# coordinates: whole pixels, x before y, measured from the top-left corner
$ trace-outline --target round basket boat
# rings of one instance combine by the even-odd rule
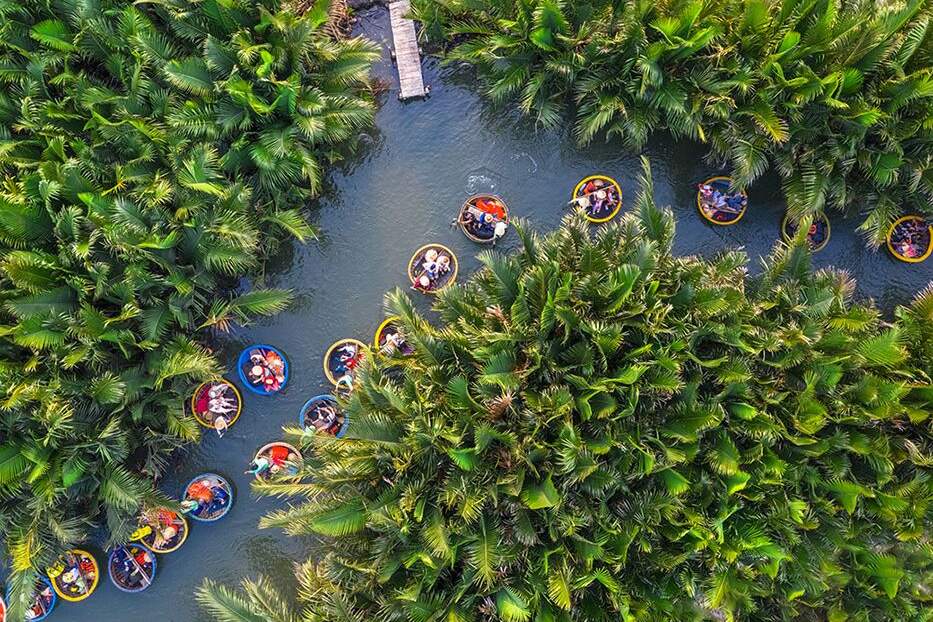
[[[228,427],[233,425],[238,419],[242,411],[242,397],[239,391],[231,382],[223,380],[202,383],[193,393],[190,401],[191,411],[198,423],[204,427],[212,429],[215,427],[215,420],[219,415],[226,418]]]
[[[594,223],[603,223],[609,221],[617,215],[622,206],[622,189],[618,182],[609,176],[597,174],[586,177],[579,182],[574,189],[571,202],[574,205],[583,209],[586,219]]]
[[[230,511],[234,502],[234,492],[232,487],[226,479],[215,473],[204,473],[189,481],[182,493],[183,504],[198,503],[186,512],[191,519],[201,522],[212,522],[220,520]]]
[[[289,379],[289,364],[284,354],[275,347],[263,344],[257,344],[248,347],[240,353],[237,364],[239,378],[247,390],[258,395],[272,395],[284,389]],[[258,376],[253,376],[252,371],[254,367],[259,367],[262,374]]]
[[[64,600],[72,602],[79,602],[84,600],[92,594],[98,586],[100,574],[98,563],[91,553],[80,549],[73,549],[66,552],[48,571],[52,586],[56,594]]]
[[[155,553],[166,554],[176,551],[186,542],[189,532],[189,524],[184,515],[165,508],[154,508],[143,513],[139,519],[139,528],[133,535],[132,539],[141,542]]]
[[[898,260],[909,263],[920,263],[927,259],[933,252],[933,225],[929,224],[924,218],[918,215],[909,215],[901,218],[894,222],[887,233],[887,246],[892,255]]]
[[[727,176],[713,176],[699,186],[711,186],[714,192],[718,192],[726,196],[727,201],[736,196],[740,199],[741,206],[736,208],[725,205],[718,208],[704,201],[702,191],[698,189],[696,202],[698,209],[702,216],[712,224],[722,226],[735,224],[743,217],[747,209],[748,198],[746,192],[730,193],[731,178]]]
[[[29,622],[37,622],[47,619],[54,609],[57,604],[58,597],[54,590],[50,581],[45,577],[39,576],[36,582],[35,597],[32,606],[27,610],[25,619]],[[2,599],[0,599],[0,604],[4,605],[0,609],[0,622],[4,622],[6,618],[6,606]],[[10,587],[8,586],[6,593],[6,600],[10,602]]]
[[[333,395],[323,394],[310,398],[302,407],[299,413],[299,425],[306,433],[329,435],[340,439],[345,435],[350,423],[349,417],[339,406]],[[332,414],[322,409],[332,410]],[[329,420],[331,414],[333,420]]]
[[[157,562],[155,554],[140,543],[131,543],[113,549],[108,558],[108,572],[111,582],[121,591],[131,593],[142,592],[150,587],[156,575]]]
[[[807,237],[807,242],[811,252],[817,252],[823,249],[829,241],[831,233],[830,223],[825,214],[820,213],[813,218]],[[781,224],[781,233],[784,240],[789,243],[793,240],[797,232],[799,224],[797,220],[791,219],[789,215],[785,215]]]
[[[496,227],[498,223],[503,222],[507,225],[509,221],[509,214],[507,204],[497,195],[478,194],[470,197],[465,201],[458,215],[458,223],[460,228],[469,239],[478,243],[493,243],[496,239]]]
[[[264,458],[268,465],[264,470],[258,470],[250,471],[259,479],[270,479],[277,476],[297,476],[300,470],[304,460],[299,450],[290,444],[278,441],[268,443],[260,448],[255,454],[252,466],[256,465],[260,458]],[[296,455],[297,459],[291,457]]]
[[[390,316],[383,321],[376,330],[374,338],[374,347],[375,351],[386,355],[399,354],[402,356],[410,356],[415,352],[414,347],[405,340],[399,327],[400,318],[396,316]]]
[[[334,385],[338,385],[341,378],[348,375],[352,381],[364,354],[365,344],[356,339],[348,338],[336,341],[329,347],[324,357],[323,367],[326,378]]]
[[[456,282],[458,270],[458,261],[456,256],[448,247],[436,243],[422,246],[413,255],[408,264],[408,275],[413,288],[424,293],[435,294]],[[435,251],[438,255],[438,263],[443,256],[449,257],[449,266],[446,272],[440,273],[431,281],[428,287],[424,287],[419,283],[422,275],[427,276],[424,264],[426,260],[426,256],[429,251]]]

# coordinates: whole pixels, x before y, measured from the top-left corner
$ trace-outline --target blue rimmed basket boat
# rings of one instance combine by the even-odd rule
[[[238,375],[241,382],[247,390],[257,395],[266,396],[275,394],[282,391],[289,381],[289,363],[283,352],[273,346],[265,344],[256,344],[248,347],[243,350],[238,357],[237,366]],[[250,358],[254,351],[264,355],[267,352],[271,352],[277,355],[281,360],[283,364],[282,374],[283,378],[278,387],[273,390],[267,390],[265,385],[258,385],[250,381],[247,373],[246,368],[251,365]]]
[[[187,484],[182,492],[182,501],[194,500],[189,495],[189,491],[193,485],[201,480],[208,480],[215,489],[223,490],[226,495],[226,502],[212,509],[214,502],[204,507],[200,505],[193,510],[187,512],[187,516],[196,521],[203,522],[215,522],[227,515],[234,503],[234,491],[232,486],[227,479],[215,473],[204,473],[195,477]]]
[[[157,567],[156,555],[149,549],[140,543],[131,543],[121,546],[115,547],[108,557],[108,573],[111,581],[119,590],[129,593],[139,593],[149,588],[155,579]],[[138,561],[137,556],[143,556],[143,561]]]
[[[299,413],[299,425],[305,432],[316,434],[328,434],[337,438],[341,438],[345,435],[350,424],[350,418],[339,406],[335,397],[329,394],[321,394],[313,397],[306,401]],[[334,408],[337,414],[337,419],[334,425],[326,429],[321,429],[314,425],[309,413],[320,406],[329,406]]]

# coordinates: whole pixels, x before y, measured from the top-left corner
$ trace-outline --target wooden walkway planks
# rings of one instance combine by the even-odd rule
[[[413,20],[404,18],[410,11],[410,0],[390,0],[389,5],[390,19],[400,85],[399,99],[404,99],[424,97],[427,93],[425,87],[421,71],[421,59]]]

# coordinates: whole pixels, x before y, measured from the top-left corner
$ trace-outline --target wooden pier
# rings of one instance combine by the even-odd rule
[[[421,61],[415,28],[414,21],[405,17],[410,11],[410,0],[390,0],[389,5],[390,20],[397,67],[400,85],[399,99],[421,98],[426,96],[428,92],[424,84],[421,69]]]

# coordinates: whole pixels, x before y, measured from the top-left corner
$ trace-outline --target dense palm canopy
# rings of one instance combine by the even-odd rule
[[[931,435],[933,290],[925,291],[890,324],[868,303],[852,302],[853,282],[842,272],[811,270],[804,245],[776,248],[759,277],[748,278],[745,255],[731,251],[712,261],[672,255],[673,217],[653,204],[648,165],[635,212],[594,234],[580,216],[570,216],[559,230],[542,237],[519,224],[523,248],[510,256],[482,253],[484,268],[465,285],[441,293],[436,306],[442,325],[431,325],[398,290],[387,297],[388,309],[401,317],[415,356],[371,360],[347,404],[352,423],[347,439],[314,439],[306,448],[305,477],[258,485],[264,493],[299,497],[298,504],[265,517],[263,526],[328,537],[328,552],[297,569],[303,610],[293,611],[266,580],[246,584],[245,594],[207,583],[198,596],[218,620],[326,621],[631,620],[928,620],[933,593]]]
[[[881,244],[889,225],[900,213],[917,211],[933,216],[933,33],[930,4],[921,0],[883,2],[840,0],[593,0],[582,2],[552,0],[415,0],[415,12],[425,23],[425,34],[439,42],[454,41],[447,56],[474,64],[485,79],[489,95],[498,102],[518,100],[523,110],[548,127],[561,123],[568,106],[575,110],[574,134],[585,143],[600,135],[619,137],[639,150],[655,128],[708,143],[713,161],[730,163],[737,185],[747,186],[772,165],[781,173],[790,210],[798,215],[832,209],[864,212],[863,228],[870,243]]]
[[[325,33],[328,4],[321,1],[299,16],[275,0],[158,1],[139,3],[116,0],[0,1],[0,415],[0,531],[19,573],[42,567],[62,546],[83,538],[86,529],[103,517],[115,540],[125,538],[141,503],[154,499],[152,480],[160,474],[171,450],[198,437],[197,424],[183,412],[182,402],[194,383],[221,373],[217,360],[194,336],[201,329],[220,328],[281,310],[289,301],[289,292],[257,289],[232,298],[223,292],[237,286],[239,278],[257,270],[285,233],[303,240],[315,234],[303,215],[304,204],[320,187],[322,171],[373,117],[374,104],[367,77],[376,49],[362,39],[335,40]]]

